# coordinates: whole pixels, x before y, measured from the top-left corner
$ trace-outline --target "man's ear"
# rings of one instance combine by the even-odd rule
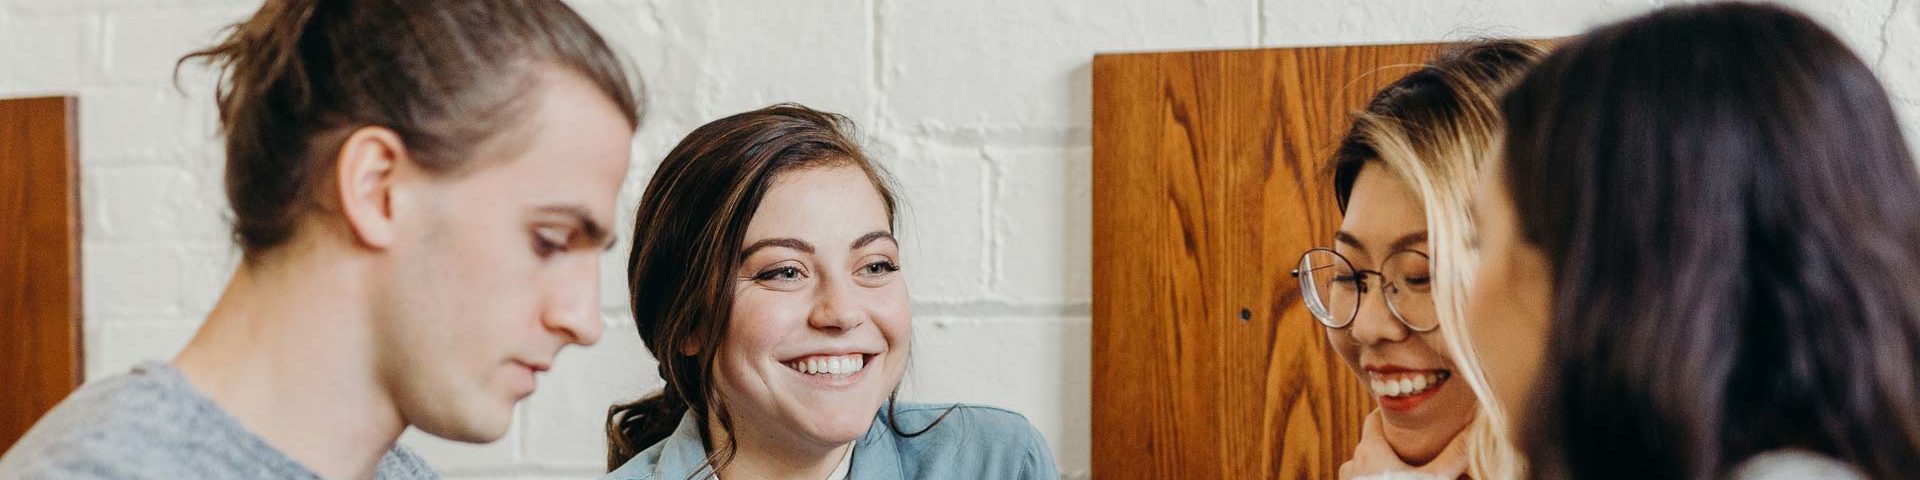
[[[339,149],[335,174],[341,211],[349,229],[359,244],[376,249],[384,249],[391,246],[395,236],[393,198],[396,173],[400,164],[409,160],[406,148],[397,133],[382,127],[362,127],[350,134]]]

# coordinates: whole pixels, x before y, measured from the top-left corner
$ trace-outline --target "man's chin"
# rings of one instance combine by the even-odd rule
[[[494,442],[505,436],[511,423],[513,406],[509,405],[499,412],[473,412],[460,418],[438,418],[415,423],[411,426],[424,432],[443,439],[467,443],[482,444]]]

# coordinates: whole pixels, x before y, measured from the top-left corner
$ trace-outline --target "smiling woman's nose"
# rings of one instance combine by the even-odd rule
[[[1393,317],[1393,313],[1385,302],[1384,295],[1375,293],[1365,296],[1353,322],[1349,327],[1350,333],[1358,344],[1390,343],[1405,340],[1410,332]]]
[[[825,282],[819,290],[815,306],[809,318],[809,324],[815,328],[826,330],[848,331],[858,327],[865,323],[865,312],[845,286],[834,285],[830,282]]]

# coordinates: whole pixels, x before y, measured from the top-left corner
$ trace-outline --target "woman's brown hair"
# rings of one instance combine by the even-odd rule
[[[628,264],[631,307],[639,335],[658,363],[659,376],[667,382],[661,393],[608,410],[608,469],[617,468],[646,448],[669,437],[687,412],[692,412],[704,439],[712,439],[705,420],[713,417],[723,429],[733,430],[724,399],[713,395],[714,359],[728,329],[733,299],[733,271],[738,268],[744,234],[764,194],[779,174],[810,168],[850,166],[864,170],[885,205],[890,226],[894,223],[896,200],[886,173],[864,153],[852,136],[853,124],[845,117],[792,104],[781,104],[716,120],[693,131],[665,157],[642,196],[635,219],[634,244]],[[717,469],[732,458],[731,444],[711,447],[706,468]],[[691,355],[683,352],[689,347],[698,347]]]
[[[341,143],[356,129],[379,126],[396,132],[419,165],[437,174],[458,175],[473,170],[475,151],[489,148],[489,158],[510,157],[516,138],[531,129],[521,121],[534,102],[540,67],[556,66],[587,79],[612,101],[636,129],[642,111],[641,101],[628,68],[595,30],[559,0],[270,0],[249,19],[232,26],[221,44],[184,56],[179,63],[202,59],[223,74],[216,95],[226,146],[226,194],[233,210],[233,237],[250,259],[288,241],[303,214],[324,208],[324,184]]]

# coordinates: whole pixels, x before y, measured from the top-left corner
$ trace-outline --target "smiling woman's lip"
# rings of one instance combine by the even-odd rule
[[[848,388],[864,380],[868,371],[872,369],[874,362],[868,361],[860,369],[845,375],[808,374],[789,367],[784,369],[800,379],[804,384],[818,389],[831,390],[840,390]]]
[[[851,349],[847,350],[832,350],[811,352],[778,360],[782,363],[787,363],[801,360],[813,357],[827,357],[859,354],[866,358],[870,358],[878,354],[878,352],[865,350]]]
[[[1440,372],[1439,378],[1435,383],[1416,394],[1396,397],[1388,396],[1377,391],[1371,392],[1373,397],[1382,409],[1401,412],[1412,410],[1419,407],[1442,390],[1449,387],[1451,376],[1450,371],[1442,369],[1443,370],[1413,370],[1407,372]]]
[[[1419,407],[1448,385],[1443,384],[1414,395],[1403,397],[1391,397],[1376,395],[1375,398],[1381,408],[1393,411],[1408,411]]]
[[[1370,373],[1389,374],[1397,373],[1420,372],[1447,370],[1446,368],[1414,368],[1391,364],[1377,364],[1363,366],[1362,370]]]

